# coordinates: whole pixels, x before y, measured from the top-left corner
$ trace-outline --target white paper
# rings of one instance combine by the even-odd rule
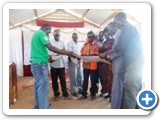
[[[52,56],[52,60],[57,60],[63,57],[63,55],[55,55],[57,56],[53,55]]]
[[[106,60],[101,58],[98,56],[86,56],[74,55],[76,57],[83,60],[83,61],[88,62],[101,62],[109,64],[112,64]]]

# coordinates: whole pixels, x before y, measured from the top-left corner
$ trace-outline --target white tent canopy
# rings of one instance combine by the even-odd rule
[[[119,9],[10,9],[9,12],[10,13],[9,17],[9,21],[10,29],[14,29],[13,28],[22,26],[25,24],[30,24],[35,25],[35,20],[38,19],[42,19],[51,21],[64,22],[82,22],[82,20],[85,24],[85,28],[87,27],[92,28],[96,27],[97,28],[103,28],[109,23],[113,20],[114,17],[117,13],[122,12],[122,11],[127,13],[127,16],[128,20],[132,22],[134,26],[140,24],[140,20],[136,19],[135,19],[134,15],[136,15],[135,13],[133,14],[129,14],[130,10],[128,13],[127,10]]]

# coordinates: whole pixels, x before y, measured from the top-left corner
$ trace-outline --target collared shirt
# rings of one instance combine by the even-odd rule
[[[105,40],[104,39],[100,40],[99,39],[95,41],[98,46],[98,47],[102,47]]]
[[[73,51],[72,52],[77,54],[80,55],[80,51],[78,46],[78,42],[77,44],[74,40],[70,40],[72,41],[68,42],[67,47],[68,52],[69,51]],[[71,62],[75,63],[76,65],[78,63],[78,59],[76,58],[71,57]]]
[[[143,64],[144,62],[143,49],[139,34],[135,27],[128,23],[126,23],[123,27],[121,31],[121,33],[119,37],[118,43],[117,44],[114,48],[117,53],[119,53],[119,52],[123,55],[125,64],[126,67],[132,63],[141,63]]]
[[[85,42],[81,50],[81,54],[87,56],[91,56],[99,54],[98,53],[98,47],[96,43],[95,42],[89,43],[87,40],[86,44]],[[97,68],[97,62],[83,62],[83,68],[92,70],[96,70]]]
[[[115,45],[116,46],[118,42],[119,37],[121,32],[121,30],[118,30],[113,37],[114,38],[114,42],[112,47],[113,49]],[[109,58],[113,59],[112,60],[120,56],[121,56],[120,52],[118,53],[111,53],[109,56]]]
[[[48,55],[47,46],[46,48],[45,44],[50,43],[49,39],[46,33],[41,30],[39,30],[35,32],[32,37],[31,44],[31,52],[30,57],[31,61],[36,63],[39,64],[43,62],[47,64],[48,62]]]
[[[64,57],[63,59],[63,57],[51,63],[50,64],[51,67],[56,68],[61,68],[65,67]],[[52,40],[51,39],[51,44],[57,48],[61,49],[65,49],[65,45],[64,45],[63,41],[59,40],[60,41]],[[55,56],[53,55],[58,55],[58,54],[50,51],[49,54],[50,55],[53,57]]]

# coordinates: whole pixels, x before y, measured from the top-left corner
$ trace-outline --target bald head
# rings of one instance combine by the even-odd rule
[[[77,44],[78,37],[77,33],[74,32],[72,35],[73,42],[74,40]]]
[[[40,29],[46,33],[48,35],[51,31],[51,25],[50,25],[46,23],[44,24],[42,24]]]
[[[122,19],[126,20],[126,14],[122,12],[121,12],[117,14],[114,19],[119,19],[117,20]]]
[[[126,22],[126,14],[122,12],[118,13],[114,18],[114,21],[117,27],[121,29]]]

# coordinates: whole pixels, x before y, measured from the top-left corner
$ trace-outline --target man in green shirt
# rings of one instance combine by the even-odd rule
[[[61,54],[66,54],[64,55],[72,56],[72,52],[63,50],[61,50],[51,45],[50,41],[49,40],[48,35],[51,31],[51,26],[48,24],[43,24],[40,29],[33,34],[31,42],[31,57],[30,55],[31,63],[31,69],[32,73],[35,78],[34,87],[34,96],[35,98],[34,109],[48,109],[49,107],[49,101],[48,99],[49,89],[48,70],[48,53],[47,48],[51,51]]]

